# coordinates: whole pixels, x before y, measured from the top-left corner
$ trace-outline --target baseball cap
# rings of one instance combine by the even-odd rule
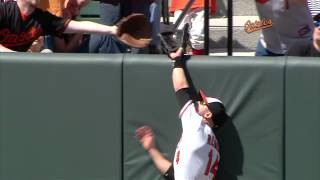
[[[228,116],[225,111],[225,108],[223,104],[220,100],[215,98],[209,97],[206,96],[203,90],[199,90],[199,94],[201,99],[201,102],[205,104],[209,109],[210,111],[213,115],[213,119],[215,126],[214,128],[217,128],[222,126],[226,121],[228,117]]]

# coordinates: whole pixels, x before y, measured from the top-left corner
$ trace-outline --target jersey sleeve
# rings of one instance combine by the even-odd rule
[[[191,93],[191,89],[189,88],[183,88],[179,90],[175,93],[176,97],[177,100],[180,108],[181,110],[187,103],[188,102],[193,100]]]
[[[196,110],[195,103],[194,104],[191,100],[186,103],[186,104],[181,110],[179,114],[179,116],[181,120],[183,132],[188,132],[185,134],[190,134],[188,135],[194,134],[190,132],[194,132],[197,131],[200,127],[202,123],[202,116],[199,115]],[[189,132],[191,133],[188,133]]]
[[[38,10],[41,11],[42,22],[44,31],[44,34],[54,35],[59,36],[61,36],[67,27],[71,19],[66,19],[53,15],[50,13],[46,11],[44,11]]]

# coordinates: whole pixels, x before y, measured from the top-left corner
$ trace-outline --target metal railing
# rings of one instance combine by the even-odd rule
[[[233,54],[233,2],[232,0],[228,0],[228,8],[227,15],[228,19],[227,36],[228,36],[227,43],[227,52],[228,56],[232,56]],[[205,17],[204,20],[204,37],[205,45],[204,43],[205,53],[207,55],[209,55],[210,45],[210,29],[209,31],[210,26],[209,22],[210,18],[210,5],[209,0],[204,0]],[[170,17],[169,10],[169,1],[167,0],[162,0],[162,12],[163,22],[169,24],[169,15]],[[182,20],[184,16],[180,16],[180,21]],[[191,1],[193,0],[189,0],[189,4]]]

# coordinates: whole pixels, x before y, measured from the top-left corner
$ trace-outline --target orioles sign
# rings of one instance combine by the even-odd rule
[[[250,33],[263,29],[269,28],[273,26],[272,20],[270,19],[263,19],[259,21],[257,20],[254,22],[252,22],[249,20],[246,22],[244,28],[246,33],[247,31],[248,35]]]

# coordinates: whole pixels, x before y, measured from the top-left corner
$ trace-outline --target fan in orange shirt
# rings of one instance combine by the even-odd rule
[[[90,0],[42,0],[40,1],[41,0],[37,1],[37,7],[41,8],[43,10],[48,11],[52,14],[61,17],[63,16],[64,9],[68,9],[68,11],[79,11],[80,8],[86,5],[89,1]]]
[[[41,0],[42,1],[37,1],[37,7],[41,8],[42,10],[46,10],[55,15],[61,17],[62,15],[62,11],[64,8],[64,6],[65,0]],[[67,1],[69,0],[66,0]]]
[[[204,0],[195,0],[195,1],[192,6],[190,11],[187,13],[182,22],[177,29],[182,30],[184,24],[189,23],[190,27],[190,39],[192,50],[192,54],[195,55],[203,55],[205,54],[204,45]],[[172,13],[174,13],[174,17],[175,21],[176,21],[182,12],[188,2],[188,0],[172,0],[170,9],[168,10]],[[215,15],[216,11],[216,0],[209,0],[211,15]]]
[[[178,10],[183,10],[186,5],[188,2],[188,0],[172,0],[170,10],[168,10],[172,13]],[[204,0],[195,0],[195,1],[192,6],[191,9],[204,8]],[[216,12],[216,1],[214,0],[209,0],[210,5],[211,15],[214,15]]]

